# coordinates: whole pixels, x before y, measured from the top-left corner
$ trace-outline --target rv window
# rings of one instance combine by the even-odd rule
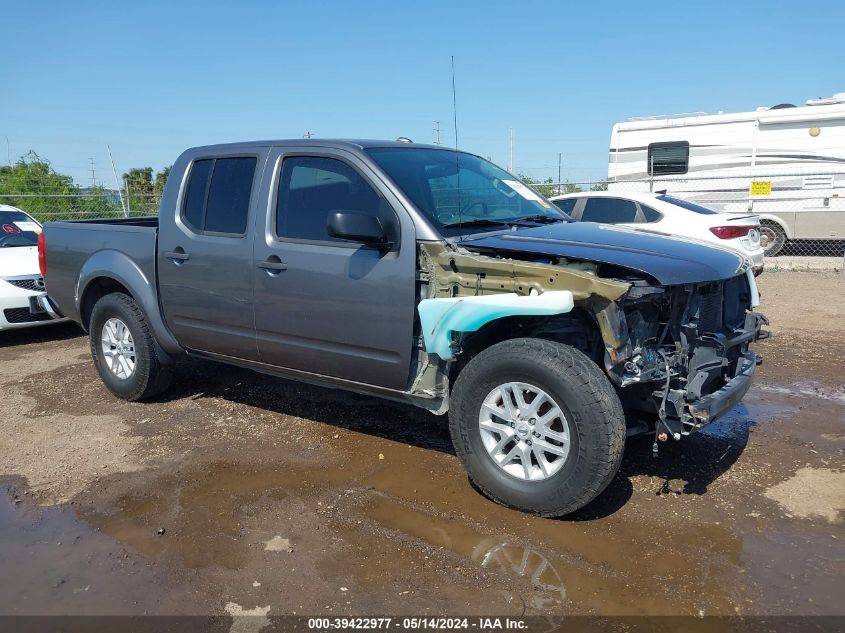
[[[651,175],[674,174],[680,174],[687,173],[689,160],[689,143],[685,141],[680,142],[669,142],[651,143],[648,147],[648,152],[647,156],[648,164],[648,173]]]

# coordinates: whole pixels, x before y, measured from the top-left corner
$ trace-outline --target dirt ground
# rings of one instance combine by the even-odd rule
[[[70,324],[0,335],[0,614],[427,614],[845,614],[845,530],[842,523],[845,506],[845,277],[838,273],[776,272],[760,277],[764,313],[770,317],[772,338],[757,347],[766,360],[745,403],[702,433],[664,445],[653,459],[650,440],[630,441],[618,476],[602,496],[576,516],[557,521],[533,517],[495,505],[472,488],[451,448],[445,419],[375,399],[310,387],[208,362],[189,361],[180,369],[173,389],[152,403],[127,403],[111,397],[95,374],[84,335]]]

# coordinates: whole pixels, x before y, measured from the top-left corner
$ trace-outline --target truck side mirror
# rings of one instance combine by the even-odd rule
[[[360,242],[368,246],[376,247],[382,250],[389,250],[393,245],[387,238],[386,232],[379,219],[374,216],[362,213],[350,211],[334,211],[329,213],[327,224],[327,229],[330,236],[345,240]]]

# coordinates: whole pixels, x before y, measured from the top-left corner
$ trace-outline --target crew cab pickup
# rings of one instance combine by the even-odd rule
[[[38,300],[48,314],[68,316],[89,332],[92,356],[104,384],[118,397],[138,401],[165,391],[180,357],[190,354],[290,378],[412,403],[448,417],[455,449],[477,487],[497,502],[549,517],[570,513],[590,502],[608,485],[619,467],[626,436],[647,431],[658,441],[679,440],[731,409],[746,393],[760,359],[749,346],[764,335],[765,318],[754,311],[759,295],[747,260],[736,251],[619,226],[575,222],[516,178],[482,158],[465,152],[404,142],[311,140],[242,143],[194,148],[183,153],[173,165],[157,217],[47,223],[39,244],[46,291]]]

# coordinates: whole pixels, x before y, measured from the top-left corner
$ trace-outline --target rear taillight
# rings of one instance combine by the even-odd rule
[[[38,236],[38,241],[37,245],[38,251],[38,261],[39,265],[40,273],[42,277],[46,276],[47,267],[46,264],[46,239],[43,230]]]
[[[759,227],[755,225],[742,225],[740,226],[727,226],[711,227],[710,231],[720,239],[732,239],[746,236],[753,229],[758,229]]]

